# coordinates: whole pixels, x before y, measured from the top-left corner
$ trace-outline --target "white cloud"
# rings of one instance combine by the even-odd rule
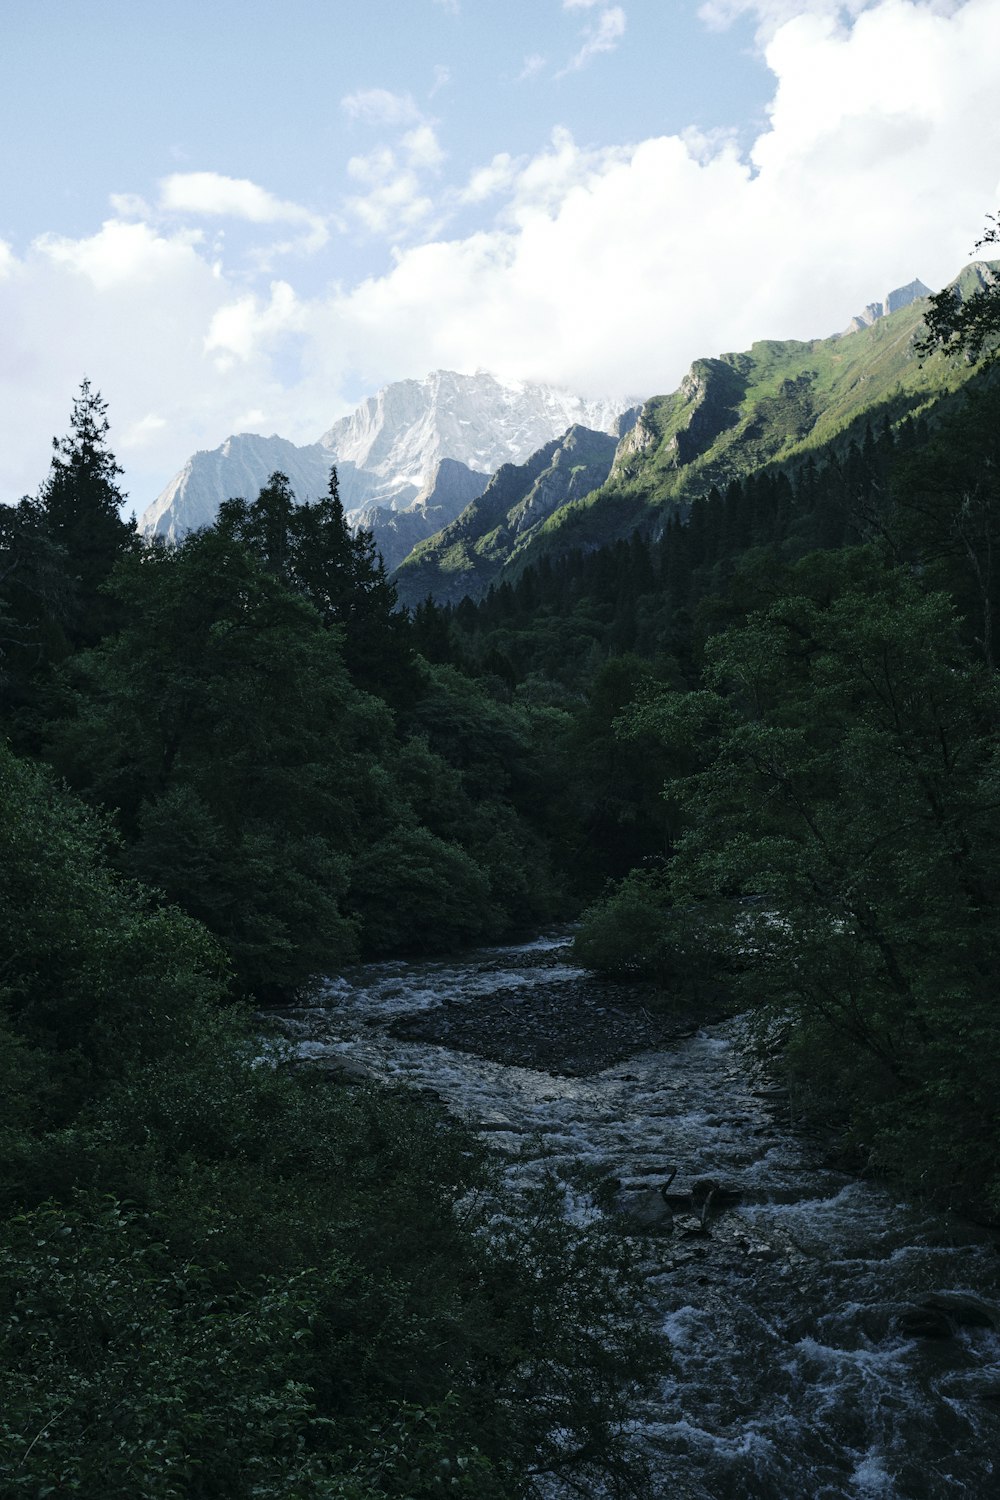
[[[547,149],[525,164],[497,158],[469,179],[463,201],[484,201],[495,188],[505,195],[497,228],[459,240],[420,245],[402,252],[393,271],[344,294],[325,314],[375,379],[441,365],[472,369],[479,365],[595,389],[671,389],[693,357],[746,346],[756,338],[823,336],[844,325],[855,310],[916,275],[938,286],[963,265],[995,195],[1000,154],[1000,9],[994,0],[971,0],[949,11],[914,0],[881,0],[846,25],[827,14],[801,14],[775,31],[765,54],[777,80],[768,122],[747,160],[726,132],[655,138],[628,149],[587,153],[561,130]]]
[[[123,451],[132,451],[145,446],[167,427],[167,419],[158,414],[150,412],[131,424],[123,433],[118,442]]]
[[[516,81],[521,82],[536,76],[543,71],[546,65],[546,58],[542,55],[535,52],[526,56],[521,70]]]
[[[348,197],[346,206],[359,224],[370,234],[393,239],[406,238],[434,214],[434,202],[423,191],[419,172],[411,165],[402,165],[391,147],[381,146],[364,156],[351,158],[347,166],[348,174],[356,181],[368,187],[368,192]],[[421,155],[432,154],[430,144],[415,131],[407,154],[419,167]]]
[[[294,290],[286,281],[276,281],[271,284],[269,301],[265,302],[255,295],[243,296],[219,308],[213,316],[203,344],[207,354],[215,354],[217,367],[224,372],[231,370],[236,361],[247,362],[265,345],[286,334],[301,331],[304,321],[304,309],[297,299]]]
[[[366,154],[350,158],[347,164],[348,175],[361,183],[377,183],[383,181],[396,170],[396,156],[390,147],[382,146]]]
[[[425,170],[435,170],[441,166],[445,158],[445,154],[440,145],[434,126],[427,121],[403,135],[401,142],[401,147],[413,167]]]
[[[745,15],[756,20],[757,38],[764,45],[785,23],[805,15],[826,17],[838,24],[847,24],[868,7],[877,4],[879,0],[704,0],[698,11],[699,16],[712,30],[723,30]],[[930,0],[938,11],[954,10],[962,0]]]
[[[159,206],[163,211],[204,216],[229,216],[257,223],[300,221],[310,217],[307,211],[296,204],[283,201],[248,179],[237,179],[213,172],[202,171],[170,175],[160,182]]]
[[[322,248],[330,236],[323,219],[301,205],[279,198],[250,180],[234,178],[212,172],[174,173],[161,181],[158,206],[164,214],[181,214],[196,217],[229,217],[255,224],[286,223],[304,225],[307,231],[303,237],[269,248],[268,255],[301,249],[312,253]],[[141,205],[142,201],[126,195],[125,204]]]
[[[127,223],[113,219],[105,222],[99,232],[85,239],[76,239],[52,234],[41,236],[35,243],[36,250],[53,264],[64,267],[91,282],[94,287],[103,291],[130,283],[152,285],[184,268],[202,264],[195,251],[202,237],[199,231],[185,231],[165,239],[146,223]]]
[[[369,193],[352,197],[347,200],[347,206],[367,231],[374,235],[396,240],[406,237],[431,218],[435,212],[434,201],[422,191],[419,176],[414,172],[404,168],[385,176]]]
[[[373,88],[357,91],[341,98],[341,107],[348,117],[370,125],[402,126],[421,120],[421,112],[410,94],[397,94],[381,88]]]
[[[583,44],[558,76],[562,77],[585,66],[596,56],[615,50],[626,29],[626,14],[621,6],[613,6],[600,10],[595,21],[585,29]]]
[[[628,147],[615,147],[596,149],[578,147],[566,127],[557,127],[552,131],[550,147],[527,162],[522,162],[516,172],[512,170],[510,192],[505,217],[517,223],[539,212],[556,213],[573,189],[585,186],[613,166],[627,161],[630,154]],[[495,158],[494,167],[500,166]]]
[[[368,152],[351,158],[347,164],[347,174],[357,182],[368,187],[368,192],[349,196],[345,205],[348,212],[366,233],[394,241],[409,239],[419,230],[426,232],[430,223],[437,223],[435,204],[425,185],[425,177],[437,177],[446,157],[437,135],[435,122],[425,117],[413,106],[413,114],[403,115],[393,107],[382,111],[381,121],[377,108],[366,117],[370,122],[396,125],[411,124],[398,137],[394,145],[381,143]],[[396,102],[400,97],[380,91],[367,91]]]
[[[424,179],[438,176],[447,157],[437,136],[436,122],[423,114],[410,95],[398,95],[382,89],[370,89],[348,96],[341,102],[348,115],[362,123],[398,132],[393,143],[381,142],[366,153],[351,157],[347,164],[348,175],[369,191],[348,196],[345,205],[348,214],[366,234],[396,242],[412,239],[418,232],[426,234],[442,222]],[[448,69],[436,69],[433,92],[449,79]]]
[[[464,188],[459,191],[459,201],[468,204],[481,203],[512,187],[517,174],[517,165],[513,157],[508,153],[498,153],[487,166],[478,169],[473,172]]]
[[[48,471],[52,435],[66,430],[73,396],[86,372],[110,402],[115,444],[127,466],[126,486],[141,510],[189,450],[214,445],[229,428],[232,410],[249,405],[243,375],[259,403],[265,390],[272,405],[281,394],[263,358],[246,366],[238,378],[223,384],[202,345],[214,312],[234,295],[195,236],[188,233],[160,234],[147,225],[108,221],[96,234],[76,240],[54,236],[42,236],[13,260],[10,278],[0,281],[0,320],[5,336],[0,351],[0,394],[18,438],[0,453],[0,500],[36,490]],[[151,413],[164,420],[161,428],[147,421]]]
[[[120,218],[137,218],[148,220],[153,216],[153,212],[146,200],[139,195],[127,193],[111,193],[109,201],[116,216]]]

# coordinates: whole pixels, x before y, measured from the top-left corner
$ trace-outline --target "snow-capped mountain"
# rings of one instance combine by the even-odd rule
[[[140,518],[142,533],[176,540],[190,530],[211,523],[223,498],[239,495],[252,499],[276,468],[287,474],[299,501],[315,499],[326,489],[331,464],[337,464],[342,502],[350,514],[375,505],[403,510],[433,481],[442,459],[453,459],[480,473],[491,474],[504,463],[519,463],[574,424],[614,433],[626,401],[589,401],[563,390],[528,382],[502,382],[484,371],[472,376],[438,370],[420,380],[406,380],[389,385],[332,426],[316,443],[297,447],[283,438],[243,434],[229,437],[218,449],[196,453]]]

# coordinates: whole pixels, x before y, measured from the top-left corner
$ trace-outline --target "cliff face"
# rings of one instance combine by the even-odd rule
[[[456,518],[467,505],[482,493],[489,481],[487,473],[477,473],[458,461],[446,458],[441,460],[431,481],[410,505],[398,511],[373,505],[356,512],[353,518],[357,526],[370,531],[388,571],[393,572],[419,543],[434,535]]]

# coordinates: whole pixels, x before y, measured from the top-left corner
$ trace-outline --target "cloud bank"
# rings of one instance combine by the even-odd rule
[[[748,346],[755,338],[825,336],[886,290],[917,276],[939,286],[960,268],[1000,192],[1000,5],[994,0],[949,4],[885,0],[856,11],[821,4],[753,6],[775,86],[766,122],[746,154],[727,133],[662,136],[595,152],[560,130],[529,159],[501,153],[460,182],[449,180],[437,129],[407,97],[373,90],[354,96],[358,122],[398,133],[390,143],[356,158],[354,221],[390,238],[392,256],[385,272],[311,296],[296,289],[294,270],[257,276],[227,265],[212,237],[220,214],[254,225],[289,224],[304,238],[326,229],[319,217],[246,180],[192,172],[165,179],[153,211],[134,198],[116,199],[116,214],[89,237],[44,236],[23,250],[0,244],[0,378],[10,434],[0,454],[0,498],[15,498],[44,478],[50,436],[64,426],[73,393],[85,372],[110,400],[116,445],[137,509],[141,509],[191,452],[246,427],[309,441],[350,403],[379,384],[442,366],[554,381],[588,394],[673,389],[692,358]],[[595,24],[614,7],[577,3],[581,16]],[[735,0],[712,0],[719,22],[744,7]],[[456,216],[477,213],[478,228]]]

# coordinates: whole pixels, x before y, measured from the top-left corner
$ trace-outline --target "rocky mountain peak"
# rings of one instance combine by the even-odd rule
[[[862,313],[855,316],[840,336],[846,336],[872,324],[881,318],[897,312],[919,298],[930,296],[932,291],[918,277],[904,286],[896,288],[886,294],[884,300],[868,304]]]

